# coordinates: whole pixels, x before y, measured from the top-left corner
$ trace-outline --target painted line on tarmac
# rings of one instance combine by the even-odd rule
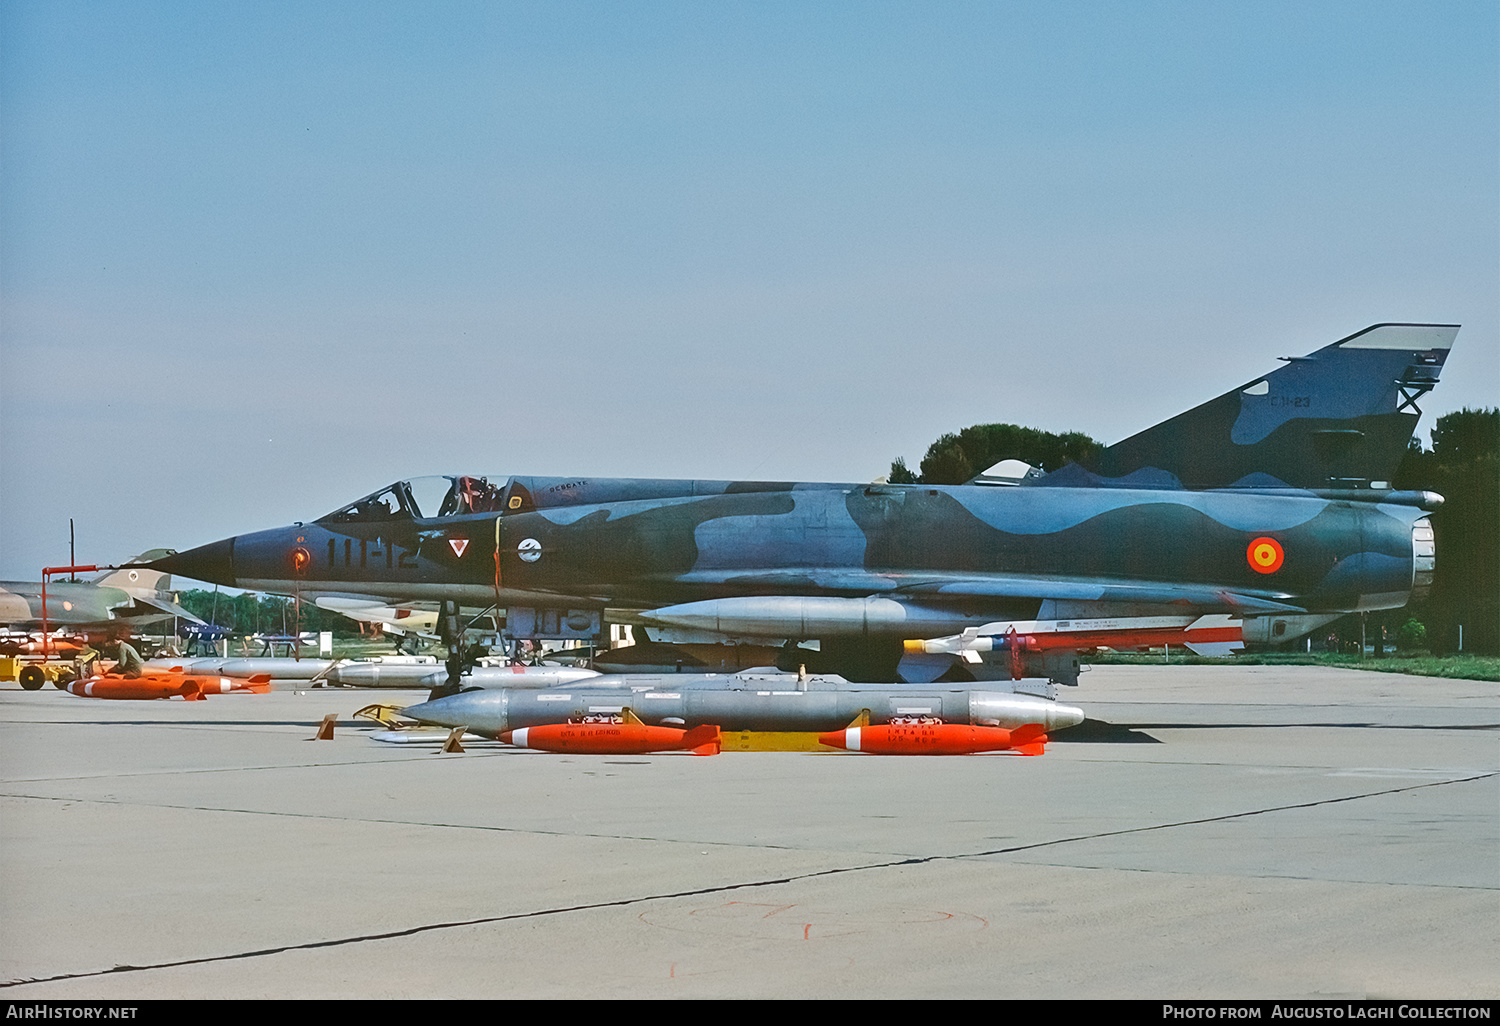
[[[109,976],[117,973],[142,972],[209,964],[408,937],[443,930],[517,921],[571,913],[624,907],[636,904],[718,894],[740,890],[782,885],[843,874],[994,856],[1089,840],[1156,831],[1335,804],[1481,780],[1500,776],[1496,771],[1460,778],[1412,785],[1359,794],[1149,826],[1096,833],[970,853],[914,857],[839,868],[813,871],[784,877],[736,883],[511,914],[422,925],[406,929],[286,945],[243,952],[143,965],[116,965],[110,969],[0,982],[0,988]]]

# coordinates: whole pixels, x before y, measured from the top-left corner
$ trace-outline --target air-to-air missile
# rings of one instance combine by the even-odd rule
[[[418,662],[395,661],[343,662],[324,658],[240,657],[163,657],[145,661],[144,672],[182,672],[219,675],[239,679],[259,676],[274,680],[305,681],[320,680],[328,685],[364,688],[434,688],[446,680],[446,672],[441,665],[429,660]],[[461,678],[464,687],[556,687],[599,676],[597,671],[574,667],[552,666],[507,665],[475,667]]]
[[[909,657],[958,656],[970,667],[985,664],[1007,668],[1011,677],[1018,679],[1027,676],[1028,669],[1056,661],[1058,653],[1070,653],[1104,647],[1120,650],[1178,646],[1206,656],[1224,656],[1243,647],[1243,620],[1223,614],[1188,616],[1149,616],[1090,618],[1067,620],[1016,621],[966,629],[963,633],[938,638],[905,640],[904,649]]]
[[[209,657],[159,657],[143,662],[144,672],[181,672],[218,675],[242,679],[259,676],[275,680],[311,680],[334,664],[331,659],[300,659],[273,657]],[[427,669],[430,673],[435,667],[428,665]]]
[[[82,649],[84,641],[74,637],[53,635],[44,640],[26,633],[11,633],[0,634],[0,655],[23,655],[48,656],[59,659],[68,659],[76,657]]]
[[[447,671],[434,664],[366,663],[343,663],[330,670],[323,679],[330,684],[348,687],[377,688],[435,688],[447,680]],[[497,688],[502,687],[525,688],[544,688],[564,686],[600,676],[597,671],[575,667],[554,666],[507,665],[503,666],[477,666],[461,677],[462,687]]]
[[[1011,730],[1033,724],[1050,733],[1083,722],[1083,710],[1044,698],[1012,692],[950,689],[943,685],[900,687],[850,684],[837,677],[778,674],[707,675],[663,675],[646,682],[625,677],[599,678],[603,682],[554,691],[508,689],[472,690],[403,709],[401,715],[425,724],[466,728],[469,733],[494,738],[525,728],[584,723],[594,717],[631,716],[645,725],[684,729],[711,724],[725,731],[828,733],[858,722],[878,727],[916,717],[942,721],[943,726],[970,725]]]

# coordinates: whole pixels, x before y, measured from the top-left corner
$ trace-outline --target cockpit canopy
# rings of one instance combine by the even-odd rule
[[[423,476],[395,483],[320,518],[323,523],[379,522],[406,519],[428,519],[482,513],[500,512],[504,504],[504,484],[491,484],[485,476]]]

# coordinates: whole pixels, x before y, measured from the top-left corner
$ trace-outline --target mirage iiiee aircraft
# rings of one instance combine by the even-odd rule
[[[459,607],[502,609],[510,638],[600,637],[607,621],[640,624],[676,640],[735,640],[784,645],[782,662],[863,681],[1030,678],[1076,683],[1078,649],[1098,644],[1291,639],[1346,612],[1400,607],[1430,584],[1435,554],[1425,510],[1442,501],[1436,494],[1392,491],[1390,482],[1420,416],[1415,401],[1434,387],[1458,329],[1456,325],[1378,324],[1331,344],[1104,450],[1097,463],[956,486],[522,477],[505,480],[466,476],[398,482],[309,523],[232,537],[155,561],[156,568],[221,585],[305,596],[442,604],[451,631]],[[456,645],[450,644],[450,686],[457,683]]]

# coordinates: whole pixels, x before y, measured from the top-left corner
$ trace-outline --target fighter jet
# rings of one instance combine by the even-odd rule
[[[1076,684],[1079,649],[1095,643],[1102,623],[1120,640],[1131,623],[1188,637],[1204,617],[1230,618],[1244,637],[1292,638],[1347,611],[1397,608],[1430,586],[1434,556],[1427,511],[1442,500],[1432,493],[1393,491],[1390,482],[1459,329],[1456,325],[1386,323],[1334,342],[1104,450],[1094,466],[1071,464],[1049,474],[1000,472],[958,486],[736,481],[459,476],[400,481],[307,523],[237,536],[154,561],[159,569],[227,586],[278,593],[443,604],[447,636],[460,626],[459,607],[501,609],[509,638],[600,638],[609,622],[634,623],[682,639],[780,645],[783,663],[872,682],[905,680],[903,657],[919,659],[921,679],[933,680],[934,660],[967,679],[1036,678]]]
[[[171,550],[157,549],[147,551],[119,569],[103,573],[90,582],[51,581],[46,586],[46,617],[48,629],[100,639],[126,637],[145,625],[174,618],[199,623],[200,619],[179,605],[170,591],[171,581],[166,571],[147,564],[164,557],[170,558]],[[43,620],[42,584],[38,582],[0,582],[0,626],[22,634],[42,628]]]

